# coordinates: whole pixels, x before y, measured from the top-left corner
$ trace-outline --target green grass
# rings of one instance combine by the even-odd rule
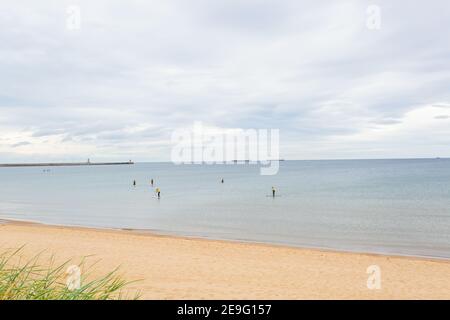
[[[43,260],[40,253],[28,261],[23,262],[21,256],[22,247],[18,249],[0,252],[0,300],[101,300],[124,299],[136,299],[140,296],[137,293],[130,297],[125,293],[125,287],[131,283],[124,280],[118,273],[118,268],[98,278],[93,278],[88,271],[92,269],[91,265],[88,269],[84,258],[77,266],[82,270],[80,287],[77,289],[69,290],[68,285],[66,284],[68,276],[67,271],[72,264],[70,260],[60,264],[55,264],[53,257],[48,259],[47,263],[42,265],[39,261]]]

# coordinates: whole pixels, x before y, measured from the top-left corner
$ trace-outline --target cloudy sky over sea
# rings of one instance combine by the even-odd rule
[[[280,128],[280,156],[287,159],[433,157],[450,155],[450,3],[446,0],[414,1],[364,1],[235,0],[65,1],[59,0],[21,1],[3,0],[0,12],[0,162],[31,161],[111,160],[130,159],[141,161],[170,160],[171,135],[174,130],[191,126],[197,121],[219,130],[238,128]],[[374,16],[381,18],[373,24]]]

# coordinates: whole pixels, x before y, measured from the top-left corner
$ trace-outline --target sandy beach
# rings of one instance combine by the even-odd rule
[[[45,256],[55,255],[57,261],[72,259],[76,260],[88,256],[91,261],[99,261],[92,273],[104,274],[120,265],[120,272],[128,280],[141,280],[129,286],[130,290],[140,290],[142,299],[450,299],[450,261],[353,253],[344,253],[268,245],[165,236],[135,231],[109,230],[54,226],[17,222],[0,223],[0,249],[15,248],[25,245],[22,254],[24,259],[29,258],[40,252]],[[367,268],[373,265],[379,266],[381,271],[381,289],[367,289]]]

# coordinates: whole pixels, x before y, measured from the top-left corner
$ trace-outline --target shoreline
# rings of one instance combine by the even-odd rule
[[[3,218],[0,218],[0,226],[5,223],[12,224],[48,227],[53,227],[84,230],[101,231],[122,232],[127,233],[160,237],[165,237],[189,240],[188,239],[203,241],[215,241],[233,243],[237,243],[267,246],[278,248],[287,248],[303,250],[310,250],[322,252],[338,253],[388,257],[436,261],[450,262],[450,258],[445,257],[418,255],[413,255],[394,253],[371,252],[365,251],[338,249],[324,247],[320,247],[293,245],[281,243],[277,243],[240,239],[235,239],[219,238],[196,235],[178,234],[175,232],[170,232],[162,230],[152,229],[119,228],[109,227],[87,226],[44,223],[39,221]]]
[[[23,258],[29,258],[40,252],[65,260],[93,256],[99,259],[98,274],[110,271],[119,265],[128,281],[143,279],[129,288],[141,291],[143,299],[450,299],[450,261],[430,258],[383,255],[366,253],[341,252],[266,244],[167,235],[138,230],[104,229],[84,227],[55,226],[31,222],[0,219],[0,249],[17,248],[25,245]],[[367,289],[367,268],[374,265],[380,266],[383,284],[380,290]]]
[[[197,235],[179,234],[162,230],[151,229],[120,228],[91,226],[75,225],[55,224],[39,222],[39,221],[4,218],[0,218],[0,226],[3,224],[8,224],[27,225],[39,227],[50,227],[74,229],[84,230],[120,232],[148,236],[173,238],[177,239],[205,241],[213,241],[224,242],[232,244],[237,243],[271,247],[278,248],[286,248],[302,250],[309,250],[328,253],[336,253],[364,255],[379,257],[386,257],[412,259],[432,261],[440,261],[450,263],[450,258],[446,257],[419,255],[412,255],[396,253],[389,253],[339,249],[324,247],[320,247],[293,245],[281,243],[277,243],[240,239],[235,239],[219,238]]]

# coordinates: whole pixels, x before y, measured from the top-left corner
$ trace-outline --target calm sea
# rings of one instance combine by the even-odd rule
[[[36,167],[24,168],[0,168],[0,218],[28,220],[51,224],[74,225],[95,227],[143,229],[165,233],[223,239],[240,240],[354,251],[440,257],[450,258],[450,159],[422,159],[418,160],[347,160],[325,161],[281,161],[279,174],[272,176],[261,176],[257,165],[175,165],[168,163],[143,163],[127,166]],[[151,178],[161,190],[161,199],[157,199],[150,183]],[[271,186],[276,186],[279,197],[271,197]],[[134,179],[137,183],[136,188],[131,184]]]

